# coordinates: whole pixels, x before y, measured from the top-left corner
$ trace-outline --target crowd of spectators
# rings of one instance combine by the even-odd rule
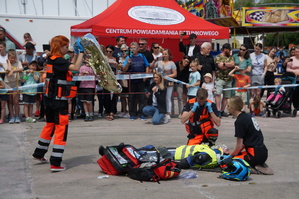
[[[188,36],[190,41],[187,45],[183,43],[185,32],[180,32],[178,49],[183,55],[175,60],[181,60],[175,62],[170,50],[156,42],[151,44],[144,38],[140,38],[138,42],[126,43],[126,38],[122,36],[117,37],[115,44],[107,45],[102,48],[110,67],[115,74],[130,73],[146,73],[161,74],[165,77],[169,77],[190,84],[186,85],[163,79],[163,87],[160,82],[153,82],[158,77],[141,79],[119,80],[124,90],[119,94],[113,93],[92,82],[84,81],[75,83],[78,87],[78,94],[76,98],[69,101],[69,120],[82,118],[86,121],[94,121],[96,111],[98,119],[104,117],[108,122],[120,117],[128,118],[132,121],[138,119],[147,120],[148,115],[153,116],[151,106],[156,102],[146,98],[152,96],[156,83],[163,93],[159,98],[161,102],[161,96],[165,96],[165,105],[152,123],[157,124],[166,123],[175,117],[181,118],[184,107],[187,101],[195,97],[198,88],[205,88],[208,92],[208,99],[216,104],[220,117],[227,117],[227,100],[235,94],[241,97],[244,103],[243,110],[255,117],[257,108],[261,109],[257,114],[264,117],[263,107],[260,103],[261,99],[272,94],[272,90],[256,89],[245,89],[252,86],[274,85],[274,77],[286,73],[297,77],[297,84],[299,80],[299,47],[294,47],[289,51],[290,55],[286,56],[275,47],[271,47],[268,54],[264,54],[262,44],[258,43],[254,46],[254,53],[249,53],[248,45],[242,44],[239,53],[232,55],[231,50],[231,45],[227,43],[222,46],[221,51],[215,58],[211,55],[212,47],[211,43],[205,42],[200,45],[196,43],[197,36],[193,34]],[[24,85],[30,85],[45,81],[45,64],[49,51],[47,50],[40,54],[35,51],[36,44],[29,33],[25,33],[23,46],[26,50],[19,55],[15,50],[14,44],[5,36],[5,28],[0,28],[0,89],[7,88],[14,88]],[[1,113],[0,124],[7,122],[11,124],[23,122],[36,122],[35,116],[40,121],[45,121],[44,115],[43,94],[42,88],[37,88],[21,91],[0,91]],[[83,76],[95,75],[88,62],[88,54],[86,54],[78,75]],[[63,57],[71,63],[75,53],[71,45],[68,53]],[[293,100],[294,108],[299,109],[298,95],[294,91]],[[224,88],[243,87],[243,90],[231,91],[223,91]],[[96,99],[97,95],[98,110],[94,110]],[[178,108],[174,107],[174,100],[176,96]],[[24,104],[24,110],[20,112],[20,105]],[[119,99],[121,110],[117,110]],[[257,99],[257,106],[253,105]],[[298,86],[295,90],[299,93]]]

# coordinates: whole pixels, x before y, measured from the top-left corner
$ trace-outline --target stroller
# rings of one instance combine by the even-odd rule
[[[272,112],[274,117],[280,118],[282,113],[290,114],[294,117],[296,117],[297,113],[297,110],[295,109],[292,110],[292,96],[295,87],[285,87],[285,91],[282,98],[274,105],[270,104],[266,104],[266,108],[265,111],[267,117],[270,117]],[[296,82],[296,78],[294,77],[288,76],[284,76],[284,75],[280,78],[282,78],[282,85],[291,84],[295,84]]]

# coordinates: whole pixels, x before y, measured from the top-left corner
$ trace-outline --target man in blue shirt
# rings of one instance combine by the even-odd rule
[[[139,116],[141,120],[146,120],[146,119],[142,112],[143,106],[144,106],[145,96],[144,94],[135,94],[140,92],[144,92],[145,86],[145,82],[144,84],[145,79],[132,79],[134,80],[129,80],[129,92],[134,93],[129,95],[129,106],[130,120],[134,120]],[[137,42],[132,42],[130,45],[130,51],[133,53],[125,59],[123,66],[123,72],[138,73],[143,73],[148,72],[148,68],[149,64],[147,60],[143,54],[139,53],[139,47]],[[136,99],[138,99],[138,112],[136,109]]]

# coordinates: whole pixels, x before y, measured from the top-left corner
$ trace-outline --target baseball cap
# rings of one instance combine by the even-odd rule
[[[189,39],[197,38],[196,34],[192,33],[191,35],[190,33]]]
[[[66,60],[70,60],[70,55],[69,54],[65,54],[64,57]]]
[[[229,43],[225,43],[224,45],[223,43],[222,49],[227,49],[231,50],[231,45]]]

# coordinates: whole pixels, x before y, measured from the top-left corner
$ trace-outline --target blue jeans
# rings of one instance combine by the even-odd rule
[[[158,107],[157,109],[155,106],[145,106],[142,111],[145,115],[146,115],[152,116],[152,122],[154,125],[158,125],[161,124],[163,119],[164,115],[163,113],[159,113]]]

